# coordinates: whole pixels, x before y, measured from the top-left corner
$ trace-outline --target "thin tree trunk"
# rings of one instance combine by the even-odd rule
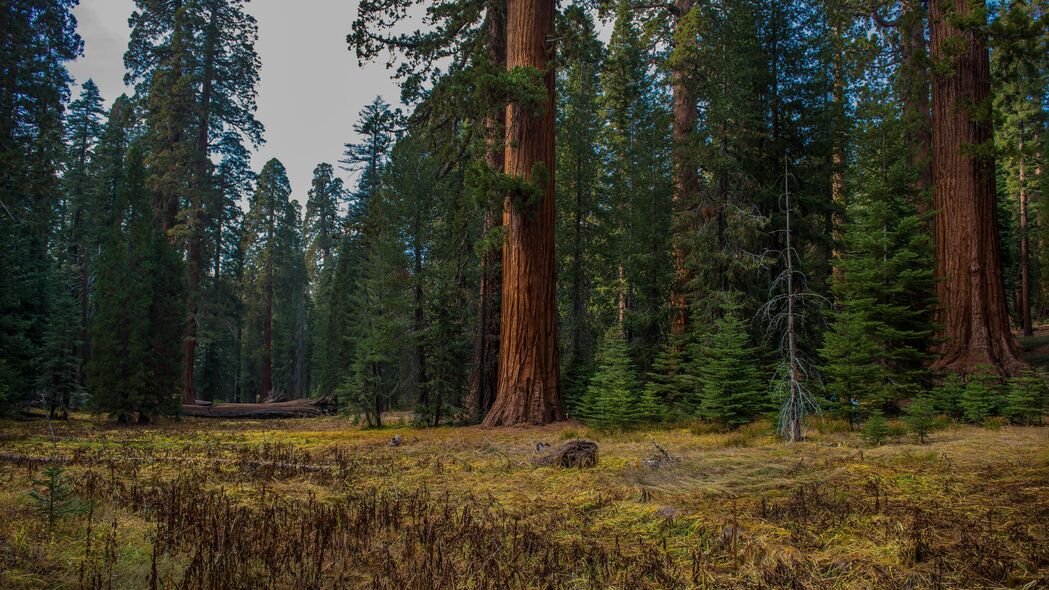
[[[542,72],[546,90],[546,101],[542,109],[529,110],[519,103],[509,103],[506,113],[505,174],[536,183],[539,195],[508,194],[505,202],[503,219],[506,230],[506,241],[503,250],[503,270],[498,389],[496,401],[482,424],[487,427],[524,424],[543,424],[564,419],[565,415],[560,391],[557,328],[555,257],[554,136],[555,131],[554,68],[555,45],[553,40],[555,5],[554,0],[507,0],[507,68],[532,67]]]
[[[1031,311],[1030,282],[1030,259],[1028,205],[1028,197],[1026,187],[1026,165],[1024,153],[1023,128],[1021,123],[1021,136],[1019,148],[1019,170],[1020,232],[1021,282],[1020,305],[1022,317],[1022,327],[1024,336],[1033,336],[1033,329]]]
[[[422,207],[416,206],[414,215],[413,234],[414,309],[413,328],[416,340],[415,351],[417,375],[418,403],[424,410],[430,402],[428,395],[425,348],[422,336],[425,329],[424,298],[422,275],[423,270],[421,236],[422,228]]]
[[[688,320],[688,302],[684,293],[691,278],[687,265],[687,248],[683,242],[693,229],[691,217],[687,212],[694,204],[698,188],[698,177],[691,147],[697,121],[696,101],[689,74],[680,63],[672,73],[673,117],[672,129],[673,149],[673,207],[678,217],[678,230],[674,237],[673,255],[675,272],[675,285],[671,295],[671,332],[678,335],[684,333]],[[693,7],[695,0],[676,0],[674,5],[675,29],[679,28],[685,17]],[[676,33],[676,42],[694,44],[696,39],[687,39]]]
[[[1001,375],[1015,375],[1024,368],[1018,345],[1010,331],[1001,266],[995,192],[995,168],[992,156],[973,153],[973,146],[986,146],[992,138],[992,123],[981,111],[990,101],[989,56],[984,36],[976,28],[960,29],[953,24],[954,19],[971,17],[970,0],[934,0],[931,4],[931,55],[935,68],[932,87],[932,146],[935,220],[934,229],[937,276],[943,278],[936,284],[940,307],[937,315],[942,343],[933,370],[970,373],[987,367]]]
[[[835,207],[832,217],[832,234],[834,245],[831,254],[833,275],[840,280],[844,274],[842,266],[842,253],[839,248],[844,241],[845,215],[847,207],[844,178],[845,168],[844,164],[845,118],[845,76],[842,52],[836,51],[833,58],[833,112],[831,162],[831,198]],[[841,23],[835,22],[833,28],[835,43],[842,39]]]
[[[500,316],[500,288],[502,280],[500,264],[503,248],[487,247],[481,259],[481,273],[479,289],[479,309],[475,338],[473,366],[469,381],[469,393],[467,405],[477,420],[482,419],[495,403],[498,387],[498,372]],[[488,3],[488,57],[494,67],[504,67],[506,62],[506,27],[505,0],[493,0]],[[505,118],[505,107],[494,107],[485,119],[487,153],[486,162],[493,173],[502,173],[504,166],[504,148],[502,140],[505,131],[502,119]],[[500,203],[486,204],[483,226],[483,235],[487,237],[492,235],[501,223]]]

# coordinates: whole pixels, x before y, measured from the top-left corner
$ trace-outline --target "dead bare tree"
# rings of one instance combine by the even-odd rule
[[[784,229],[775,231],[784,233],[785,247],[779,253],[779,264],[784,268],[771,282],[768,301],[759,309],[757,316],[766,325],[766,338],[778,337],[781,360],[771,380],[771,390],[782,402],[779,415],[778,430],[783,439],[789,442],[797,442],[803,439],[803,422],[806,415],[820,412],[819,404],[809,388],[809,383],[819,382],[819,375],[814,365],[799,351],[798,332],[807,319],[810,310],[821,307],[829,302],[825,298],[806,289],[806,277],[800,270],[800,259],[794,246],[791,223],[792,209],[789,185],[792,178],[785,158],[784,165],[782,200],[785,217]]]

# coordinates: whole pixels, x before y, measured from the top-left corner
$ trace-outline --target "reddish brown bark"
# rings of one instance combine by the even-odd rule
[[[490,410],[496,398],[498,385],[498,371],[501,273],[500,264],[502,246],[487,248],[481,258],[481,273],[479,291],[479,310],[474,347],[474,365],[470,377],[467,407],[479,421]],[[494,0],[488,3],[487,44],[488,56],[493,65],[504,67],[506,62],[505,2],[501,0]],[[505,115],[505,107],[496,107],[487,116],[485,122],[487,152],[486,163],[493,172],[502,173],[504,166],[502,136],[505,132],[502,120]],[[499,204],[490,204],[486,206],[483,228],[484,236],[490,236],[501,223],[502,213]]]
[[[671,295],[671,329],[673,333],[679,335],[684,333],[688,319],[688,302],[685,293],[691,277],[687,267],[686,252],[683,235],[691,231],[692,225],[687,218],[687,211],[693,205],[698,189],[698,176],[691,145],[697,121],[696,100],[685,65],[679,63],[672,73],[673,117],[672,129],[673,149],[673,204],[679,230],[674,237],[673,254],[675,273],[675,285]],[[679,43],[694,43],[696,39],[687,39],[677,32],[696,0],[676,0],[674,4],[675,26],[675,41]]]
[[[942,340],[934,370],[968,373],[987,367],[1002,375],[1016,375],[1024,366],[1017,343],[1010,332],[1002,277],[996,207],[993,157],[978,153],[979,148],[986,148],[992,136],[991,121],[979,110],[987,106],[990,93],[989,57],[985,37],[975,28],[959,29],[954,23],[956,18],[970,16],[970,0],[935,0],[930,3],[931,53],[934,73],[932,87],[932,152],[935,220],[934,231],[937,274],[942,280],[936,285],[940,306],[937,316]]]
[[[555,218],[554,185],[554,148],[555,114],[553,60],[556,52],[553,40],[555,4],[553,0],[507,0],[507,68],[532,67],[542,72],[546,90],[546,100],[542,110],[530,110],[514,101],[506,108],[505,174],[542,184],[536,187],[540,195],[509,194],[504,205],[503,221],[506,228],[506,239],[503,249],[503,266],[498,383],[497,399],[483,422],[484,427],[548,423],[566,418],[560,391],[555,293],[554,240]]]

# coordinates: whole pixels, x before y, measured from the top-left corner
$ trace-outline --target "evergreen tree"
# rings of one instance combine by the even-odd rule
[[[975,423],[981,423],[988,418],[997,414],[999,400],[1001,396],[999,378],[989,371],[989,367],[984,366],[983,371],[970,376],[963,392],[959,403],[963,418],[968,422]]]
[[[88,389],[97,408],[108,413],[119,422],[127,423],[135,419],[145,423],[158,414],[176,414],[179,384],[181,320],[184,316],[181,264],[158,224],[145,186],[146,175],[141,146],[135,145],[128,153],[116,194],[115,219],[104,240],[102,253],[99,259],[96,295],[98,306],[91,328],[92,356],[88,365]]]
[[[76,0],[35,0],[31,2],[6,2],[0,5],[2,40],[0,78],[0,183],[0,350],[0,410],[5,412],[35,398],[38,369],[35,365],[45,336],[48,310],[46,296],[50,269],[51,239],[60,220],[61,190],[58,170],[65,157],[62,139],[62,107],[68,97],[69,75],[64,64],[80,55],[83,45],[75,30],[76,21],[72,13]]]
[[[933,428],[936,415],[935,402],[931,397],[923,395],[913,400],[906,408],[904,414],[904,420],[912,434],[916,436],[920,444],[924,444],[929,433]]]
[[[676,335],[671,333],[655,358],[651,369],[646,375],[644,395],[657,400],[665,415],[675,417],[693,416],[697,414],[699,399],[697,393],[700,387],[697,377],[690,371],[695,367],[687,351],[698,352],[698,348],[686,345],[689,335]]]
[[[1020,376],[1010,379],[1007,385],[1004,407],[1002,412],[1004,416],[1016,423],[1025,424],[1041,424],[1048,406],[1049,398],[1049,389],[1039,374],[1032,370]]]
[[[957,418],[961,417],[962,413],[961,401],[966,387],[965,382],[959,374],[955,373],[949,373],[937,387],[932,390],[932,397],[934,401],[934,406],[937,412]]]
[[[645,406],[641,404],[641,385],[629,353],[629,348],[621,325],[615,325],[607,331],[599,347],[596,360],[597,368],[580,405],[580,415],[587,423],[600,428],[613,429],[629,428],[636,425],[644,418],[650,418],[645,413],[652,413],[652,396],[645,396]]]
[[[619,2],[601,76],[601,113],[606,122],[600,137],[604,171],[601,188],[602,198],[599,207],[601,234],[598,248],[603,255],[595,270],[595,289],[604,294],[601,321],[605,325],[621,320],[634,357],[642,369],[648,370],[658,349],[663,311],[673,271],[669,228],[671,219],[671,171],[669,114],[662,95],[658,92],[638,27],[628,1]]]
[[[741,319],[741,310],[736,294],[726,293],[721,306],[721,316],[713,324],[711,333],[693,359],[694,371],[698,381],[700,402],[698,412],[702,418],[734,428],[749,423],[768,408],[768,389],[760,374],[759,351],[750,344],[745,322]]]
[[[291,191],[284,166],[277,159],[272,159],[262,168],[255,193],[250,200],[244,228],[245,266],[243,296],[245,302],[246,336],[248,341],[245,384],[253,386],[260,400],[270,396],[301,395],[305,393],[305,340],[301,331],[305,324],[305,294],[306,282],[299,205],[289,198]]]
[[[568,8],[559,23],[563,41],[558,46],[563,67],[559,71],[558,82],[557,201],[558,207],[557,248],[559,276],[558,301],[562,357],[562,386],[567,407],[573,411],[584,392],[593,366],[594,345],[597,335],[594,306],[608,296],[599,298],[591,276],[601,255],[596,246],[600,227],[595,223],[601,165],[598,147],[594,140],[601,128],[599,104],[602,49],[591,18],[584,10],[577,6]]]
[[[95,83],[89,79],[82,85],[80,97],[71,103],[66,118],[66,143],[68,147],[63,177],[66,206],[65,222],[69,233],[64,241],[69,243],[70,262],[77,267],[77,285],[75,290],[79,308],[76,323],[80,326],[78,358],[78,384],[81,388],[87,382],[84,367],[89,355],[89,331],[91,268],[91,254],[97,250],[102,213],[93,184],[92,173],[95,169],[94,152],[103,132],[105,113],[101,96]]]
[[[862,437],[869,443],[876,446],[883,444],[889,435],[888,425],[883,414],[879,409],[875,409],[871,413],[862,430]]]

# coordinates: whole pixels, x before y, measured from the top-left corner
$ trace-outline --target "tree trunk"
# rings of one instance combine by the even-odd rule
[[[214,78],[214,65],[217,40],[216,8],[212,7],[207,32],[200,101],[198,111],[200,119],[197,131],[195,177],[192,189],[190,218],[186,266],[187,280],[187,322],[183,339],[182,404],[193,404],[196,396],[194,374],[198,324],[198,311],[203,269],[203,234],[205,222],[205,196],[211,189],[209,149],[209,118]]]
[[[479,292],[479,311],[475,336],[474,355],[474,365],[470,378],[467,405],[477,420],[483,418],[491,408],[496,398],[498,386],[498,369],[500,314],[500,286],[502,278],[500,264],[502,246],[487,248],[481,258],[481,272]],[[488,56],[494,67],[503,67],[506,62],[506,44],[505,1],[494,0],[488,3]],[[502,173],[504,166],[502,137],[505,132],[502,120],[505,116],[505,107],[495,107],[489,113],[485,121],[487,151],[486,163],[493,172]],[[483,229],[483,236],[491,236],[501,221],[500,203],[486,204]]]
[[[258,396],[258,402],[264,402],[272,392],[272,328],[273,306],[272,288],[267,284],[264,305],[264,313],[262,329],[262,348],[260,374],[260,388]]]
[[[555,235],[554,158],[555,111],[554,90],[555,74],[553,63],[555,48],[553,40],[555,5],[554,0],[507,0],[507,68],[530,67],[542,72],[546,90],[546,103],[541,110],[528,110],[518,102],[509,103],[506,112],[505,174],[532,182],[536,195],[521,194],[515,190],[505,200],[503,220],[507,230],[503,253],[503,274],[497,399],[482,424],[487,427],[527,424],[543,424],[564,419],[565,415],[560,391],[554,256]]]
[[[1021,281],[1020,306],[1022,317],[1022,323],[1023,335],[1028,337],[1033,336],[1033,329],[1031,313],[1030,284],[1030,258],[1028,212],[1028,198],[1026,186],[1026,173],[1022,123],[1021,130],[1019,164],[1019,194],[1020,216],[1020,249]]]
[[[679,226],[674,239],[673,254],[675,273],[675,286],[671,294],[671,332],[678,335],[685,333],[688,317],[688,302],[684,293],[691,277],[687,267],[686,258],[687,250],[681,239],[693,230],[690,216],[687,212],[694,202],[698,188],[698,176],[691,146],[697,121],[696,101],[689,74],[680,63],[672,73],[673,117],[672,131],[673,145],[673,204]],[[694,5],[695,0],[676,0],[674,6],[676,30]],[[696,43],[694,39],[684,39],[676,34],[674,39],[678,42]]]
[[[989,56],[984,36],[976,28],[958,29],[949,19],[970,17],[971,8],[968,0],[934,0],[931,4],[931,52],[934,73],[932,88],[932,147],[935,221],[934,230],[937,275],[943,279],[936,283],[940,306],[937,316],[942,342],[933,370],[970,373],[986,367],[1002,375],[1015,375],[1024,368],[1018,345],[1010,331],[1001,267],[995,192],[995,170],[992,156],[975,153],[988,145],[992,136],[991,121],[979,111],[989,107],[990,93]]]

